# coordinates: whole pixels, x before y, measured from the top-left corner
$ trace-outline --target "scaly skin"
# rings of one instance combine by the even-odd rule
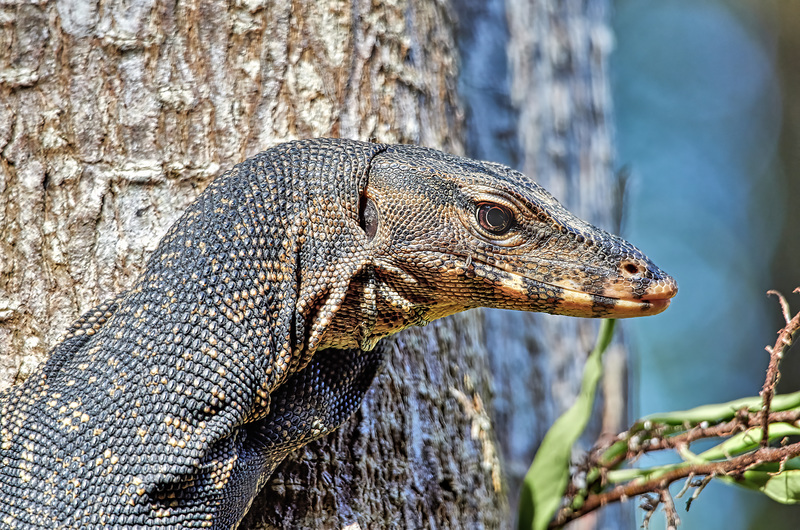
[[[37,373],[0,397],[0,528],[63,528],[83,526],[232,528],[238,524],[261,486],[288,452],[337,428],[357,407],[384,359],[377,340],[407,327],[479,306],[615,319],[663,312],[677,289],[676,283],[629,243],[575,218],[541,187],[504,166],[452,156],[426,148],[319,139],[281,144],[244,162],[217,178],[163,238],[134,287],[84,315],[69,330]]]

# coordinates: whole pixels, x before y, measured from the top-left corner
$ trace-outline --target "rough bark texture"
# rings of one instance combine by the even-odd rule
[[[130,285],[165,230],[216,174],[248,156],[286,139],[329,135],[392,142],[414,142],[462,154],[465,135],[471,155],[506,162],[534,175],[576,212],[610,229],[609,206],[613,201],[605,69],[608,50],[606,1],[494,1],[486,4],[502,30],[470,50],[465,36],[476,36],[482,8],[477,3],[415,0],[257,2],[128,0],[100,2],[65,0],[0,5],[0,388],[24,379],[41,360],[70,322],[93,305]],[[518,483],[544,430],[575,395],[582,361],[594,338],[593,325],[572,320],[486,311],[467,313],[401,334],[394,342],[395,353],[356,417],[333,436],[305,448],[286,461],[267,486],[242,528],[404,527],[510,527],[508,493],[514,503]],[[467,136],[457,94],[457,28],[467,76],[481,48],[496,55],[485,62],[499,66],[511,57],[499,94],[464,91],[472,122]],[[499,133],[500,154],[474,148]],[[500,125],[491,122],[491,104],[501,105]]]
[[[466,155],[500,161],[534,177],[578,215],[609,231],[618,232],[620,200],[617,179],[613,172],[612,116],[607,65],[613,39],[608,26],[609,3],[605,1],[456,0],[461,16],[459,39],[462,59],[459,88],[467,113]],[[574,401],[586,353],[592,348],[596,335],[596,322],[549,315],[492,310],[483,311],[486,343],[492,374],[492,420],[503,460],[511,510],[515,514],[519,488],[539,443],[552,422]],[[617,341],[606,355],[607,370],[602,393],[603,402],[585,438],[590,446],[600,432],[618,432],[626,422],[626,349]],[[618,528],[634,521],[622,513],[613,513],[600,523]],[[591,528],[595,521],[581,523]]]

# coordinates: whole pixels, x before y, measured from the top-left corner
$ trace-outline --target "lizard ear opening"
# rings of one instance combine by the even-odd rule
[[[365,195],[362,194],[359,205],[359,224],[366,234],[368,241],[371,241],[377,233],[379,222],[379,217],[377,208],[373,200]]]

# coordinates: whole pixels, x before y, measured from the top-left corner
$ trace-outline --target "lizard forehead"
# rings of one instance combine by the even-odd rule
[[[469,159],[414,145],[397,145],[390,148],[374,157],[371,164],[370,181],[385,186],[390,185],[411,193],[415,192],[424,193],[427,199],[451,200],[454,190],[485,189],[516,199],[525,207],[538,209],[549,204],[558,205],[558,201],[546,190],[524,174],[500,164]]]

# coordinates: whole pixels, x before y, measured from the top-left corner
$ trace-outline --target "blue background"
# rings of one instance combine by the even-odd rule
[[[800,109],[795,101],[800,90],[800,2],[656,0],[617,0],[612,20],[617,42],[611,62],[619,165],[629,170],[622,232],[679,281],[680,293],[670,309],[658,317],[625,322],[634,351],[634,415],[681,409],[759,393],[768,359],[764,346],[774,343],[776,332],[783,324],[776,299],[765,296],[767,289],[781,289],[795,309],[800,309],[800,295],[788,295],[800,282],[800,237],[794,229],[800,222],[797,212],[800,162]],[[687,514],[682,501],[676,500],[684,529],[798,528],[800,508],[780,506],[754,493],[722,485],[708,486]],[[785,363],[781,391],[800,390],[795,348]],[[664,528],[663,517],[651,520],[652,528]],[[661,463],[659,459],[648,459],[642,465]]]

